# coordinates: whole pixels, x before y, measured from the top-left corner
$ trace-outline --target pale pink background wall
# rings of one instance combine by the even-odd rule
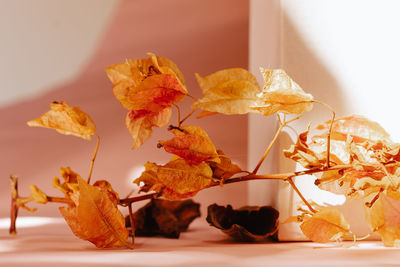
[[[122,61],[126,58],[140,58],[150,51],[174,60],[183,71],[187,81],[187,87],[193,96],[200,97],[201,93],[195,81],[193,73],[197,72],[201,75],[206,75],[223,68],[236,67],[247,68],[248,56],[248,1],[212,0],[194,0],[144,1],[122,1],[104,35],[93,57],[76,80],[58,87],[43,96],[0,109],[0,191],[0,216],[7,216],[9,211],[9,176],[11,172],[20,176],[20,191],[22,195],[28,194],[28,186],[33,183],[51,195],[59,195],[58,191],[51,188],[52,177],[59,174],[59,166],[69,166],[83,176],[87,176],[90,158],[96,141],[88,142],[75,137],[61,135],[49,129],[33,128],[27,127],[25,122],[47,111],[50,102],[63,100],[86,111],[96,123],[97,131],[102,140],[93,175],[94,179],[108,178],[122,197],[131,190],[132,168],[140,167],[148,160],[162,163],[169,159],[170,155],[156,148],[156,140],[172,137],[164,130],[156,130],[154,136],[142,147],[135,151],[130,150],[132,140],[124,124],[125,111],[113,96],[110,84],[103,69],[108,65]],[[215,116],[200,120],[192,119],[187,123],[200,125],[205,128],[216,145],[223,150],[244,168],[246,167],[247,141],[247,116]],[[195,198],[203,203],[203,211],[208,204],[216,202],[221,204],[230,203],[236,206],[246,205],[247,187],[244,183],[203,191]],[[57,205],[53,204],[43,205],[33,204],[40,208],[36,215],[58,215]],[[191,102],[189,98],[181,105],[184,114],[189,112]],[[22,210],[21,215],[32,215]],[[172,122],[177,120],[173,117]]]

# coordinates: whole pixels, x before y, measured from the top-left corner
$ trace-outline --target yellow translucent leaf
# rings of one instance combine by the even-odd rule
[[[349,225],[345,220],[341,212],[337,209],[333,207],[320,207],[320,209],[310,217],[304,219],[303,223],[300,226],[301,230],[309,239],[315,242],[323,243],[332,241],[340,239],[341,237],[350,232]]]
[[[46,204],[48,202],[47,195],[41,191],[38,187],[34,185],[30,185],[29,187],[31,191],[31,198],[37,203],[42,204]]]
[[[204,97],[196,101],[192,106],[193,109],[199,108],[205,111],[212,112],[216,112],[226,114],[244,114],[250,112],[257,112],[249,107],[255,105],[258,99],[258,95],[261,91],[256,79],[251,73],[246,70],[239,68],[233,68],[219,71],[203,78],[196,74],[198,82],[203,92]]]
[[[61,166],[60,171],[61,176],[65,182],[61,183],[59,178],[58,177],[54,177],[53,182],[53,187],[58,189],[65,194],[66,197],[70,197],[71,195],[79,190],[78,187],[78,178],[81,178],[81,176],[73,171],[72,171],[70,167],[62,168]]]
[[[261,103],[254,105],[253,109],[258,111],[267,116],[278,112],[299,114],[300,113],[306,112],[311,110],[313,106],[313,95],[304,92],[302,88],[289,77],[284,70],[280,69],[267,70],[262,68],[260,68],[264,78],[264,85],[261,96]]]
[[[142,181],[145,185],[141,186],[141,191],[147,192],[151,191],[155,191],[159,193],[164,197],[173,200],[191,197],[201,190],[208,187],[212,182],[212,171],[208,164],[203,162],[197,165],[191,165],[183,159],[175,159],[162,166],[149,162],[145,164],[145,170],[140,177],[133,182],[140,185]]]
[[[394,247],[392,246],[400,247],[400,200],[389,197],[382,193],[377,201],[373,204],[371,208],[365,207],[366,215],[366,219],[373,232],[376,232],[380,235],[385,246]]]
[[[171,116],[171,109],[172,108],[168,107],[158,112],[152,112],[145,110],[141,110],[137,111],[133,110],[129,111],[126,118],[126,124],[129,131],[134,141],[132,148],[133,150],[141,146],[147,139],[151,137],[153,131],[151,127],[162,127],[168,124]]]
[[[82,178],[78,178],[79,192],[79,199],[76,206],[65,207],[61,207],[60,211],[75,235],[80,238],[91,242],[97,246],[102,248],[113,247],[132,247],[128,242],[128,231],[125,226],[125,221],[124,217],[118,209],[115,203],[111,200],[106,192],[94,186],[87,184]]]
[[[27,122],[29,126],[50,128],[54,129],[60,133],[67,135],[72,135],[80,137],[87,140],[91,140],[91,135],[94,135],[96,127],[94,123],[90,117],[80,109],[77,107],[73,107],[69,106],[66,102],[52,102],[50,105],[50,111],[49,111],[38,118]]]
[[[197,126],[185,126],[180,128],[172,128],[171,131],[177,136],[172,139],[164,141],[159,141],[159,144],[168,152],[177,155],[185,160],[191,164],[197,164],[203,161],[214,161],[220,163],[219,157],[215,147],[211,140],[203,129]]]

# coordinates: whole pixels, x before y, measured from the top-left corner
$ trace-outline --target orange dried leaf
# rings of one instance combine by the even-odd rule
[[[220,164],[220,160],[218,154],[214,145],[204,130],[197,126],[185,126],[180,128],[172,128],[171,131],[177,136],[172,139],[164,141],[158,141],[164,148],[168,152],[177,155],[182,158],[191,164],[198,164],[203,161],[213,161]]]
[[[135,149],[142,145],[147,139],[151,137],[152,133],[152,127],[163,127],[168,123],[171,116],[171,109],[172,108],[168,107],[158,112],[153,112],[145,110],[137,110],[139,111],[132,110],[128,112],[126,119],[126,124],[129,131],[134,141],[132,149]]]
[[[54,129],[62,134],[68,135],[72,135],[80,137],[87,140],[91,140],[91,135],[94,135],[96,127],[94,123],[90,117],[78,107],[73,107],[69,106],[66,102],[53,102],[49,105],[51,109],[40,117],[36,119],[27,122],[28,126],[38,127],[42,127]]]
[[[72,171],[70,167],[65,167],[67,168],[60,168],[60,172],[61,176],[64,180],[64,181],[65,182],[61,183],[59,178],[58,177],[54,177],[53,182],[53,187],[58,189],[65,194],[66,197],[69,197],[74,193],[79,191],[78,184],[78,178],[81,178],[81,176],[73,171]]]
[[[213,178],[219,179],[222,182],[228,179],[234,175],[238,173],[243,172],[239,166],[235,164],[232,163],[231,159],[224,154],[222,150],[217,150],[217,152],[221,161],[220,163],[212,162],[209,163],[213,171]]]
[[[47,195],[43,192],[36,186],[34,185],[30,185],[29,187],[31,191],[31,195],[30,197],[37,203],[42,204],[46,204],[48,202]]]
[[[145,164],[145,170],[140,177],[133,182],[140,185],[143,181],[144,185],[140,187],[143,192],[155,191],[159,193],[164,197],[173,200],[177,200],[194,196],[199,191],[209,186],[212,182],[212,171],[208,164],[204,163],[204,162],[197,165],[191,165],[184,160],[179,158],[168,162],[166,165],[160,166],[154,163],[149,162]]]
[[[129,110],[146,110],[154,112],[158,112],[165,108],[170,106],[172,103],[181,101],[187,92],[184,86],[183,75],[172,61],[149,54],[153,57],[144,59],[132,60],[128,60],[124,63],[115,64],[106,68],[106,71],[110,80],[114,84],[113,91],[115,96],[120,101],[121,105]]]
[[[365,207],[367,221],[371,228],[373,232],[376,232],[380,235],[385,246],[392,247],[400,247],[400,200],[389,197],[382,193],[379,197],[379,199],[375,202],[371,208]]]
[[[350,232],[349,225],[345,220],[341,212],[337,209],[333,207],[322,207],[310,217],[304,218],[304,220],[300,227],[303,233],[311,240],[315,242],[323,243],[332,241],[340,239],[341,237]]]
[[[255,104],[258,99],[257,95],[261,92],[261,90],[254,75],[253,75],[245,69],[237,68],[230,69],[222,70],[207,76],[203,78],[196,74],[198,82],[203,92],[204,96],[203,98],[196,101],[192,106],[193,109],[199,108],[205,111],[212,112],[216,112],[226,114],[244,114],[250,112],[257,112],[249,107]]]
[[[82,239],[90,241],[98,247],[102,248],[113,247],[131,247],[127,240],[128,238],[128,231],[125,226],[125,221],[123,216],[118,209],[116,205],[105,191],[101,190],[97,187],[87,184],[82,178],[78,178],[79,192],[79,197],[76,206],[64,207],[59,208],[61,213],[76,236]]]
[[[280,69],[268,70],[261,68],[260,69],[264,77],[264,85],[261,97],[261,102],[253,107],[253,109],[258,111],[267,116],[279,112],[300,114],[311,110],[313,106],[313,96],[304,92],[303,89],[288,76],[285,71]]]

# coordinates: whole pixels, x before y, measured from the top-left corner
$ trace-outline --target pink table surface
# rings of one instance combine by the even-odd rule
[[[7,219],[0,219],[0,266],[7,266],[139,266],[297,266],[398,266],[400,259],[399,249],[393,248],[384,248],[380,242],[364,241],[350,248],[344,248],[337,244],[319,244],[308,242],[274,243],[235,243],[215,228],[209,227],[203,218],[196,220],[190,227],[188,232],[181,234],[180,239],[155,238],[136,237],[135,250],[121,249],[97,249],[90,243],[79,239],[74,236],[62,218],[34,217],[26,217],[19,220],[20,226],[18,236],[8,236]],[[352,242],[343,244],[348,247]],[[45,224],[38,225],[41,221]]]

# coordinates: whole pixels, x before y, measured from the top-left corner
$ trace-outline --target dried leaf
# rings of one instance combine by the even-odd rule
[[[208,206],[208,214],[206,219],[209,224],[219,229],[226,234],[239,241],[251,242],[265,239],[274,235],[278,229],[278,222],[279,212],[270,206],[254,207],[243,207],[237,210],[233,210],[231,206],[224,207],[215,204]]]
[[[47,195],[41,191],[38,187],[34,185],[30,185],[29,187],[31,191],[31,195],[30,197],[37,203],[42,204],[46,204],[48,202]]]
[[[193,164],[198,164],[204,161],[213,161],[217,163],[221,162],[219,158],[218,154],[214,145],[204,130],[197,126],[183,126],[185,127],[177,128],[174,127],[170,130],[177,136],[172,139],[164,141],[159,141],[159,144],[168,152],[179,156],[180,157],[185,159],[188,163]]]
[[[208,164],[204,163],[204,162],[197,165],[191,165],[183,159],[175,159],[162,166],[149,162],[145,164],[145,170],[140,177],[133,182],[139,185],[142,181],[145,185],[141,186],[141,191],[147,192],[152,190],[157,192],[167,199],[177,200],[194,196],[199,191],[209,186],[212,182],[212,171]]]
[[[65,194],[66,197],[71,197],[72,194],[79,191],[78,182],[78,178],[81,178],[81,176],[73,171],[72,171],[70,167],[62,168],[61,166],[60,171],[61,176],[64,180],[63,184],[58,177],[54,177],[53,182],[53,187],[58,189]]]
[[[257,95],[261,92],[260,88],[255,77],[249,71],[239,68],[233,68],[219,71],[203,78],[196,74],[196,77],[204,95],[202,99],[197,100],[192,106],[193,109],[199,108],[205,111],[222,113],[225,114],[243,114],[256,111],[250,108],[250,106],[255,105],[258,99]]]
[[[284,149],[284,153],[285,157],[289,158],[299,163],[304,167],[309,169],[322,167],[323,165],[318,156],[313,150],[311,150],[307,144],[307,141],[310,128],[310,124],[309,123],[307,130],[299,135],[296,144],[292,145],[289,149],[285,150]]]
[[[95,125],[91,118],[78,107],[73,107],[69,106],[66,102],[53,102],[49,105],[51,109],[40,117],[36,119],[27,122],[28,125],[34,127],[42,127],[55,129],[57,131],[62,134],[68,135],[72,135],[80,137],[87,140],[91,140],[91,135],[94,135],[95,131]]]
[[[168,107],[158,112],[153,112],[145,110],[137,110],[139,111],[133,110],[129,111],[126,118],[126,124],[129,131],[134,141],[132,149],[135,149],[142,145],[147,139],[151,137],[152,133],[152,127],[162,127],[168,124],[169,120],[171,116],[171,109],[172,108]]]
[[[151,236],[160,235],[171,238],[179,238],[180,233],[186,231],[191,222],[196,218],[200,216],[200,204],[194,202],[190,199],[182,201],[172,201],[160,199],[153,199],[148,204],[134,213],[135,235],[138,236]],[[128,216],[126,220],[127,227],[130,227],[130,221]]]
[[[383,193],[379,195],[379,199],[375,202],[371,208],[365,207],[366,215],[366,219],[371,228],[373,232],[376,232],[380,235],[385,246],[392,247],[400,247],[400,200],[389,197]]]
[[[341,212],[337,209],[333,207],[321,207],[318,211],[311,216],[305,217],[303,222],[300,227],[305,236],[306,236],[311,240],[315,242],[324,243],[336,240],[338,240],[346,234],[350,232],[349,225],[345,220]]]
[[[213,178],[220,180],[221,182],[222,183],[234,175],[238,173],[243,172],[238,165],[232,163],[231,159],[224,154],[222,150],[217,150],[217,152],[221,161],[220,163],[213,162],[209,162],[211,169],[212,167],[213,173]]]
[[[313,96],[304,92],[301,87],[288,76],[285,71],[280,69],[268,70],[260,68],[260,70],[264,77],[264,85],[261,96],[261,103],[254,105],[253,109],[258,111],[267,116],[279,112],[300,114],[311,110],[313,106],[312,102],[313,100]]]
[[[76,236],[82,239],[90,241],[98,247],[104,248],[109,247],[131,247],[127,240],[128,238],[128,231],[125,226],[125,221],[123,216],[118,209],[115,203],[110,199],[109,194],[95,186],[87,184],[82,178],[78,177],[79,197],[76,206],[63,207],[59,208],[61,213]]]
[[[121,105],[129,110],[147,110],[153,112],[159,112],[165,108],[171,106],[172,103],[181,101],[187,92],[184,86],[184,82],[182,74],[174,63],[168,59],[157,57],[151,53],[151,58],[132,60],[128,60],[124,63],[115,64],[106,68],[106,71],[110,80],[114,84],[113,91],[115,96],[120,101]]]

